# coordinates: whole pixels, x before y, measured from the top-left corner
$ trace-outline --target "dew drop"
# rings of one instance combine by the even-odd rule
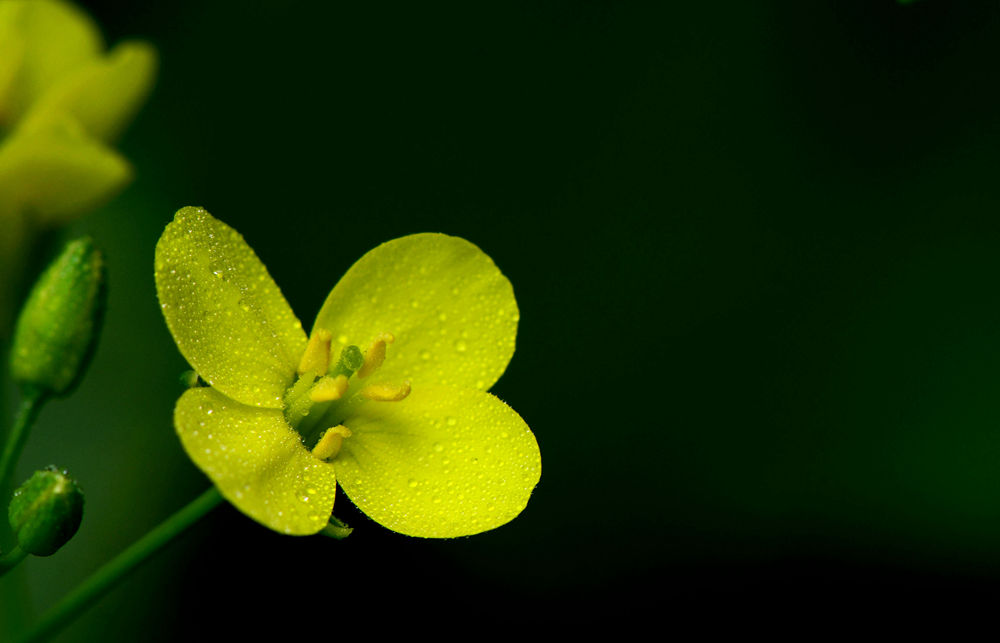
[[[467,350],[467,346],[466,342],[462,340],[457,340],[454,345],[455,350],[459,352],[464,352]]]
[[[431,358],[431,354],[430,352],[425,350],[420,353],[420,355],[421,359],[425,360],[429,360]]]

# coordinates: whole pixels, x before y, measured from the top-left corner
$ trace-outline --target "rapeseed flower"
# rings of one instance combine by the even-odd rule
[[[540,455],[533,433],[512,409],[486,391],[499,379],[513,354],[519,314],[511,285],[487,255],[466,240],[441,234],[419,234],[388,241],[360,258],[329,293],[308,337],[266,269],[237,232],[199,208],[183,208],[167,226],[156,248],[155,275],[163,314],[181,353],[209,386],[190,388],[180,398],[175,409],[175,427],[187,454],[236,508],[269,528],[287,534],[313,534],[325,528],[330,518],[337,486],[369,517],[395,532],[422,537],[458,537],[488,530],[512,520],[524,507],[540,476]]]
[[[112,196],[131,178],[130,164],[109,145],[132,117],[147,95],[155,73],[156,55],[150,44],[126,40],[105,55],[103,40],[96,26],[85,14],[69,4],[56,0],[0,0],[0,134],[6,133],[0,144],[0,216],[32,216],[35,224],[42,227],[64,222]]]
[[[4,327],[10,287],[16,280],[27,248],[35,233],[60,226],[109,200],[132,179],[131,165],[110,145],[148,95],[155,75],[156,55],[149,43],[124,41],[106,54],[99,30],[86,14],[69,4],[58,0],[0,0],[0,229],[0,334]]]

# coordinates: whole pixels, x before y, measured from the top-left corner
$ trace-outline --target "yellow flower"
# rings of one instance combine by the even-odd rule
[[[131,165],[108,145],[128,123],[149,92],[155,72],[156,58],[153,48],[142,42],[122,42],[106,55],[99,31],[87,16],[69,4],[55,0],[0,0],[0,137],[0,221],[7,220],[20,227],[29,214],[33,228],[60,224],[102,203],[122,188],[131,178]]]
[[[455,537],[482,532],[506,523],[521,512],[540,476],[538,444],[526,424],[512,409],[486,391],[502,375],[514,351],[518,312],[511,285],[487,255],[466,240],[441,234],[415,234],[382,244],[356,262],[331,292],[318,315],[309,338],[261,262],[237,232],[199,208],[183,208],[165,230],[157,246],[155,271],[158,295],[169,328],[182,354],[210,386],[188,389],[176,404],[175,426],[186,452],[232,504],[250,517],[278,532],[309,535],[325,528],[331,515],[337,483],[361,510],[388,529],[417,537]]]

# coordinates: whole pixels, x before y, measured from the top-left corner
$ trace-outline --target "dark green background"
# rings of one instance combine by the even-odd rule
[[[123,196],[70,231],[91,233],[107,251],[111,288],[106,330],[90,374],[75,397],[46,407],[22,461],[22,474],[51,461],[71,469],[88,493],[81,533],[58,557],[27,562],[37,607],[48,606],[94,568],[207,487],[172,435],[171,411],[185,367],[160,318],[152,278],[153,244],[177,207],[199,204],[244,233],[307,325],[344,269],[378,242],[416,231],[441,231],[469,238],[491,255],[512,282],[522,311],[517,353],[495,392],[521,413],[537,435],[543,458],[542,480],[523,515],[494,533],[453,541],[422,541],[387,532],[341,501],[337,512],[358,529],[347,542],[279,537],[225,506],[76,624],[61,640],[173,640],[212,632],[239,636],[279,622],[301,637],[373,634],[390,629],[480,636],[496,627],[549,621],[572,629],[598,621],[731,624],[808,617],[813,624],[967,610],[995,604],[1000,584],[1000,190],[1000,94],[997,90],[1000,4],[928,0],[904,7],[888,0],[699,3],[545,2],[366,3],[222,2],[120,3],[87,3],[112,42],[130,35],[150,38],[163,56],[158,89],[122,143],[139,176]]]

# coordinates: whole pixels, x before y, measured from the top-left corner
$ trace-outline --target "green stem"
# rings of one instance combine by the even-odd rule
[[[25,387],[22,391],[22,400],[13,426],[7,438],[3,453],[0,457],[0,491],[3,491],[5,497],[11,475],[25,445],[29,431],[46,399],[46,393],[40,389]]]
[[[216,488],[212,487],[99,569],[46,613],[39,622],[19,639],[23,643],[38,642],[55,633],[78,616],[139,566],[159,551],[220,503],[223,498]]]
[[[27,557],[28,553],[16,545],[13,549],[6,554],[0,555],[0,576],[2,576],[8,571],[15,567]]]

